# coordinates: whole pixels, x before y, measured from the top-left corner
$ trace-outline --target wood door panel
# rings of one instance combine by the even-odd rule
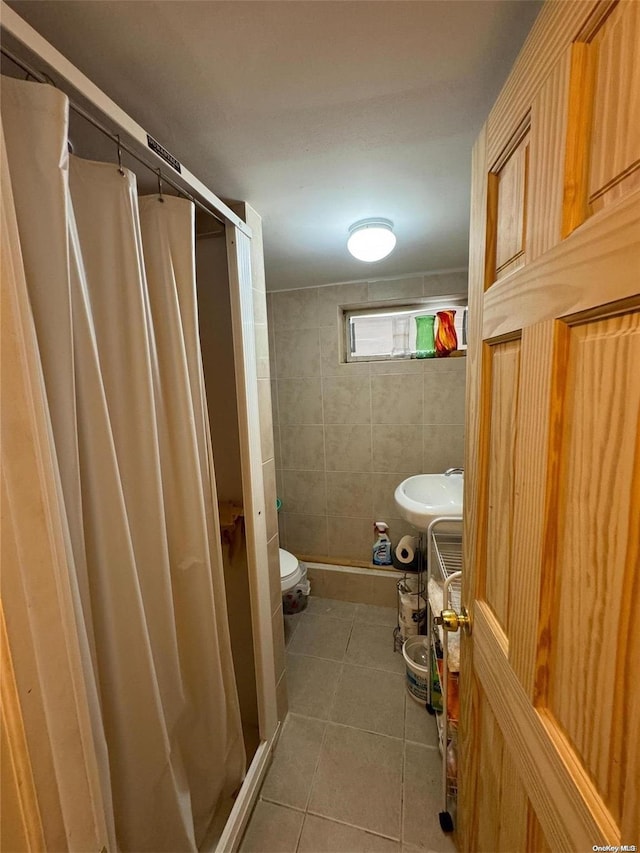
[[[636,0],[602,0],[571,46],[571,70],[569,97],[567,143],[565,155],[565,182],[563,206],[563,236],[567,236],[593,214],[613,204],[640,188],[640,8]]]
[[[570,67],[570,55],[568,50],[556,64],[533,103],[531,113],[530,178],[530,209],[538,214],[530,218],[527,256],[529,260],[534,260],[561,241],[562,227],[562,202],[564,187],[564,154],[566,146],[567,122],[567,103]]]
[[[559,506],[556,584],[548,590],[556,599],[544,609],[556,614],[548,632],[551,651],[548,664],[540,667],[538,679],[548,681],[547,710],[564,730],[616,821],[623,822],[626,758],[640,728],[640,717],[623,699],[634,695],[630,683],[640,671],[640,633],[632,627],[631,608],[640,591],[637,564],[640,536],[637,513],[640,478],[638,463],[640,424],[640,383],[637,371],[640,364],[640,313],[636,312],[577,325],[569,330],[569,341],[562,445]],[[538,685],[537,696],[545,695],[543,687]]]
[[[486,553],[484,577],[484,591],[479,587],[479,596],[485,598],[506,635],[509,634],[508,614],[509,595],[511,572],[511,552],[512,544],[511,525],[513,516],[516,437],[517,433],[520,359],[520,340],[497,344],[491,347],[491,413],[489,441],[489,456],[490,474],[488,479]]]
[[[503,753],[501,779],[501,794],[502,814],[500,824],[499,850],[508,853],[518,850],[523,850],[526,844],[527,822],[527,815],[530,808],[530,804],[516,765],[505,742]]]
[[[564,162],[564,184],[562,214],[562,238],[567,237],[588,218],[588,186],[590,139],[593,117],[593,96],[595,72],[595,53],[588,44],[579,41],[572,44],[570,50],[571,67],[568,99],[566,147]]]
[[[482,747],[478,762],[478,793],[480,810],[488,819],[483,820],[479,826],[473,849],[478,852],[495,853],[511,853],[524,847],[527,829],[527,816],[530,806],[526,793],[505,742],[502,732],[486,696],[481,692],[479,702],[479,717],[482,734]],[[507,802],[508,815],[506,819],[500,815],[500,804]],[[495,796],[496,791],[500,791],[500,797]]]
[[[552,558],[551,545],[554,540],[547,520],[557,503],[557,435],[561,426],[561,402],[566,370],[566,325],[553,320],[524,329],[522,337],[519,414],[515,469],[515,492],[518,496],[513,508],[512,533],[520,532],[513,536],[512,563],[513,567],[509,603],[510,626],[509,641],[510,663],[523,688],[534,699],[535,671],[541,664],[538,646],[543,618],[540,605],[552,604],[544,591],[553,580],[553,576],[540,570]]]
[[[529,134],[528,131],[497,173],[496,223],[495,276],[500,278],[523,265],[525,261],[526,237],[526,211],[528,190]]]
[[[628,188],[636,186],[640,168],[640,53],[637,48],[640,41],[640,5],[636,2],[620,2],[606,19],[593,37],[590,48],[597,53],[590,157],[591,161],[588,190],[590,203],[607,195],[609,190],[624,180]],[[633,171],[636,176],[631,180]]]
[[[478,787],[478,804],[480,813],[487,816],[479,826],[475,843],[477,851],[497,851],[499,847],[500,813],[500,801],[494,792],[502,790],[501,778],[504,738],[485,694],[481,693],[479,706],[480,734],[481,750],[478,763],[479,782]]]
[[[529,154],[530,118],[527,114],[492,167],[488,176],[488,199],[485,271],[485,283],[487,287],[523,266],[526,258],[528,189],[529,183]]]
[[[553,720],[548,720],[546,714],[535,709],[504,654],[497,653],[499,646],[490,612],[484,602],[476,602],[474,610],[474,671],[509,747],[512,760],[546,836],[553,850],[592,850],[592,845],[611,843],[620,837],[619,828],[565,736]],[[480,826],[485,818],[480,811],[478,820]],[[483,748],[479,738],[475,748]]]
[[[637,295],[640,290],[640,192],[635,192],[613,209],[605,210],[589,219],[567,239],[558,244],[542,256],[507,278],[492,285],[485,293],[482,316],[482,335],[484,339],[510,334],[543,321],[591,310],[601,305],[603,297],[603,283],[606,283],[606,301],[613,303]]]

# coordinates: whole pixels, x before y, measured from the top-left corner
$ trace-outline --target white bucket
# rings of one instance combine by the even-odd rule
[[[403,645],[402,653],[405,661],[406,671],[406,686],[410,696],[417,702],[424,705],[427,701],[428,697],[428,689],[430,674],[430,668],[417,663],[413,660],[412,651],[424,646],[426,639],[424,635],[420,635],[408,638]]]

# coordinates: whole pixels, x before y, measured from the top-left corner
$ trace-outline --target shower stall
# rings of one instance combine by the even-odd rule
[[[271,428],[265,298],[260,217],[246,204],[229,207],[3,2],[2,9],[2,361],[3,571],[2,576],[3,754],[11,757],[6,785],[3,773],[4,842],[12,849],[151,850],[233,850],[237,844],[268,763],[286,707],[282,649],[274,462],[267,437]]]

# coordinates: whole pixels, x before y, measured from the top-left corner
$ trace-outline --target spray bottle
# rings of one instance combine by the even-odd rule
[[[387,534],[388,526],[385,522],[374,522],[374,530],[377,535],[377,539],[373,546],[372,561],[374,565],[379,565],[383,566],[392,565],[391,542]]]

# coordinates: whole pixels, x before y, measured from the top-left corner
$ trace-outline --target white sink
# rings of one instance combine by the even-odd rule
[[[451,473],[450,475],[440,474],[421,474],[410,477],[399,484],[394,495],[396,504],[402,517],[421,530],[426,530],[434,518],[444,516],[462,518],[463,496],[463,475],[459,473]]]

